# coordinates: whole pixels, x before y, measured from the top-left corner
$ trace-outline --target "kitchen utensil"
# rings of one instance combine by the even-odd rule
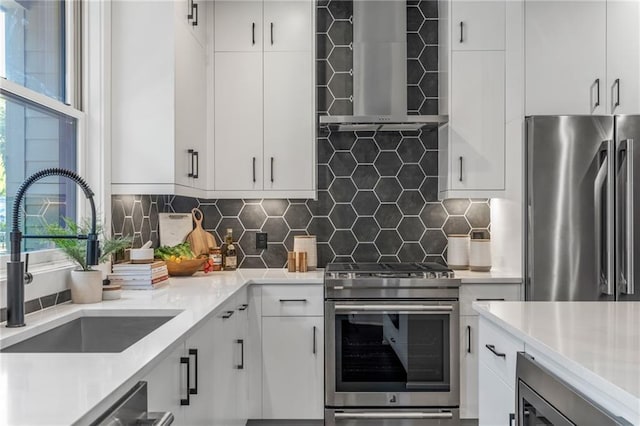
[[[197,272],[207,260],[209,258],[198,258],[194,259],[183,260],[180,262],[166,261],[169,276],[190,276]]]
[[[208,255],[211,249],[217,248],[217,244],[213,235],[203,229],[202,225],[203,217],[204,217],[202,211],[195,207],[192,211],[192,217],[196,227],[189,233],[186,240],[190,245],[192,250],[196,256],[203,255]]]
[[[469,268],[471,271],[484,272],[490,271],[491,267],[491,250],[490,239],[473,239],[470,241],[469,256]]]
[[[188,235],[193,230],[193,224],[192,215],[187,213],[159,213],[159,232],[160,230],[159,240],[161,246],[169,246],[171,247],[183,243]]]
[[[469,249],[470,239],[468,235],[457,235],[453,234],[448,236],[447,263],[450,268],[456,270],[468,269],[469,261]]]
[[[297,252],[297,271],[299,272],[303,272],[303,273],[308,271],[308,257],[306,252]]]
[[[299,235],[294,237],[294,243],[293,252],[306,252],[307,260],[307,266],[310,271],[316,270],[317,266],[317,252],[316,235]]]
[[[296,253],[293,251],[289,251],[288,254],[288,260],[287,264],[288,268],[288,272],[296,272],[297,262]]]

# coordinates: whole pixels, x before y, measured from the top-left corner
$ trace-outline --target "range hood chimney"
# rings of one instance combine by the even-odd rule
[[[407,46],[406,15],[407,7],[406,0],[353,0],[353,116],[320,116],[320,125],[336,131],[373,130],[382,131],[417,130],[427,125],[436,126],[447,122],[446,116],[432,115],[407,115]]]

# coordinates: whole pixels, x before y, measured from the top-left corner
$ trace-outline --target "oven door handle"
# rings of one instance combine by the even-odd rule
[[[453,305],[441,305],[403,304],[335,304],[335,311],[366,311],[387,312],[391,312],[395,313],[400,312],[423,312],[427,313],[432,312],[451,312],[455,309]]]
[[[334,415],[335,419],[453,419],[453,412],[335,412]]]

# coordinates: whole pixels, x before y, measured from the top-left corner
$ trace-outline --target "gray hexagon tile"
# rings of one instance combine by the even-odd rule
[[[353,225],[352,231],[358,241],[364,243],[374,241],[380,229],[377,223],[373,217],[368,217],[362,216],[357,218]]]
[[[380,202],[373,191],[358,191],[352,202],[353,207],[358,215],[373,215],[379,206]]]

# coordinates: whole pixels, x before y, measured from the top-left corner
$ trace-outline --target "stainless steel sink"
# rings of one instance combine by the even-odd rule
[[[34,336],[0,349],[4,353],[114,353],[121,352],[173,318],[178,312],[168,311],[172,313],[152,316],[119,316],[86,315],[69,321],[59,326],[42,332]]]

